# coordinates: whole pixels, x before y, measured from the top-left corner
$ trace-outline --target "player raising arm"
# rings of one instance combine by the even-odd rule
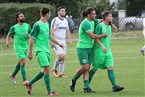
[[[84,93],[94,93],[94,92],[89,86],[89,70],[92,63],[93,55],[93,50],[92,48],[93,44],[92,46],[93,39],[97,39],[105,37],[107,37],[107,34],[105,33],[102,35],[97,35],[93,34],[95,25],[96,24],[98,23],[98,19],[95,19],[96,15],[95,9],[93,8],[88,8],[83,11],[83,15],[85,18],[81,23],[79,29],[79,39],[77,45],[77,53],[79,61],[81,66],[76,72],[76,73],[71,80],[70,84],[70,88],[73,93],[75,90],[75,85],[78,78],[83,74],[84,84]]]

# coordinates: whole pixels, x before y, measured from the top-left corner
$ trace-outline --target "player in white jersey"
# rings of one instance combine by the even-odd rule
[[[144,40],[145,38],[145,18],[143,18],[143,30]],[[145,45],[140,49],[140,51],[144,56]]]
[[[66,37],[68,38],[70,43],[72,44],[72,43],[69,27],[68,22],[66,18],[65,19],[66,12],[66,8],[63,6],[61,6],[57,8],[57,12],[58,16],[53,19],[51,23],[51,33],[55,38],[58,41],[64,45],[64,48],[60,48],[58,45],[51,43],[52,47],[53,47],[55,52],[57,56],[57,57],[54,62],[53,71],[52,69],[53,75],[56,77],[60,77],[65,78],[68,76],[64,75],[64,71],[65,63],[64,63],[66,52]],[[57,73],[57,67],[59,67],[59,76]]]

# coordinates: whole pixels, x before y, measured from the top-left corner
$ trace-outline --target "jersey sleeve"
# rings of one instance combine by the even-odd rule
[[[14,33],[14,27],[15,26],[11,27],[8,33],[10,35],[14,35],[15,31]]]
[[[30,35],[32,38],[36,39],[36,38],[38,35],[40,30],[39,25],[40,24],[35,23],[37,24],[34,24],[31,32]]]
[[[69,30],[69,24],[67,20],[66,18],[67,30]]]
[[[91,24],[89,22],[85,21],[84,23],[83,21],[82,28],[86,33],[90,31],[92,31],[91,26]]]
[[[55,19],[53,19],[51,23],[51,27],[52,29],[56,29],[57,27],[57,20]]]
[[[101,25],[97,25],[95,29],[94,34],[96,34],[101,35],[102,33],[102,26]]]
[[[98,24],[99,23],[99,19],[96,18],[93,20],[95,24]]]

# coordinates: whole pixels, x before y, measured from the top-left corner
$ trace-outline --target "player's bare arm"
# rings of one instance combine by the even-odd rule
[[[105,33],[102,35],[96,35],[91,32],[93,31],[88,31],[87,34],[93,39],[98,39],[107,37],[107,34]]]
[[[31,36],[29,39],[29,48],[27,57],[31,60],[33,58],[32,51],[33,46],[34,42],[34,40]]]
[[[115,24],[111,23],[110,26],[111,24],[112,31],[113,31],[117,32],[118,30]]]
[[[63,48],[63,45],[58,42],[53,36],[50,36],[50,40],[54,43],[58,45]]]
[[[54,29],[52,27],[50,31],[52,37],[53,35],[54,37]],[[54,43],[53,42],[50,42],[51,44],[52,49],[54,47]]]
[[[99,39],[95,39],[95,42],[101,46],[104,53],[108,51],[107,50],[105,46],[101,43]]]
[[[6,37],[6,47],[9,47],[10,36],[9,33]]]
[[[68,39],[70,44],[72,44],[72,40],[70,30],[68,28],[66,31],[66,35]]]

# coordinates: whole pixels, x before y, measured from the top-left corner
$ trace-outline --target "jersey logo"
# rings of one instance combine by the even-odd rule
[[[57,29],[67,29],[67,27],[60,27]]]
[[[83,58],[82,63],[86,63],[87,61],[88,60],[84,59]]]

